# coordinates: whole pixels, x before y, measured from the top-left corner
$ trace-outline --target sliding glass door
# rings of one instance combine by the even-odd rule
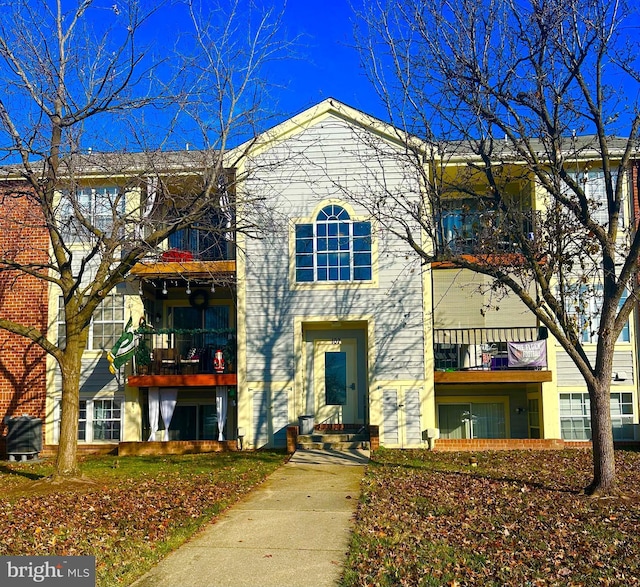
[[[506,438],[505,411],[504,403],[465,403],[439,404],[438,409],[439,428],[441,437],[451,439],[462,439],[483,438],[487,439]]]

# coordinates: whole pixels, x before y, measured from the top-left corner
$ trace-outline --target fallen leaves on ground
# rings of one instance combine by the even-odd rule
[[[135,462],[135,456],[120,460],[123,465],[106,476],[97,475],[97,482],[91,485],[47,486],[40,481],[30,481],[27,477],[38,478],[26,472],[29,465],[6,468],[0,475],[0,488],[6,488],[0,511],[0,555],[96,555],[98,585],[110,586],[120,583],[121,578],[147,558],[152,562],[167,549],[166,542],[172,540],[183,540],[199,526],[245,494],[284,461],[283,456],[247,456],[239,455],[201,455],[168,459],[158,458],[159,467],[150,458],[148,468],[130,473],[128,465]]]
[[[469,453],[450,453],[380,450],[375,455],[364,482],[348,561],[342,583],[344,587],[367,586],[494,586],[511,585],[534,586],[587,586],[640,585],[640,452],[616,451],[619,484],[625,499],[595,499],[585,496],[582,491],[592,477],[591,451],[512,451],[476,453],[477,466],[471,466]]]

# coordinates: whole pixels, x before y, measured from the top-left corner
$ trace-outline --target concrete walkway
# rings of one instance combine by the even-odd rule
[[[334,587],[340,577],[352,526],[352,517],[358,502],[361,481],[369,455],[368,451],[298,451],[257,489],[226,512],[223,516],[162,561],[131,587]]]

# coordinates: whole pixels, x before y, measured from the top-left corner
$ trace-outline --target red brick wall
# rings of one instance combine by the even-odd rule
[[[237,440],[222,441],[204,440],[202,441],[176,441],[164,442],[160,441],[142,442],[120,442],[118,446],[118,456],[140,456],[170,454],[189,454],[230,451],[238,451]]]
[[[26,415],[45,418],[46,382],[45,365],[45,355],[41,348],[27,339],[0,329],[0,438],[6,435],[5,418]],[[47,262],[49,239],[38,207],[22,184],[0,185],[0,258],[22,264],[43,264]],[[17,271],[0,270],[0,318],[8,319],[27,326],[35,327],[45,333],[47,325],[47,285],[43,280]]]
[[[550,450],[568,448],[591,448],[591,443],[586,442],[578,443],[568,443],[562,440],[556,439],[436,439],[434,445],[434,450],[439,451],[468,451],[529,449],[534,450]]]

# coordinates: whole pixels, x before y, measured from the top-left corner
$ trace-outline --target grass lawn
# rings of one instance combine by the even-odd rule
[[[620,486],[626,498],[598,500],[584,496],[581,492],[591,479],[591,452],[587,450],[531,452],[515,451],[476,453],[477,467],[470,466],[469,453],[448,453],[380,450],[375,453],[365,478],[349,555],[341,587],[370,586],[613,586],[640,585],[640,452],[617,451],[616,456]]]
[[[4,463],[0,465],[0,555],[96,555],[97,587],[110,587],[129,584],[223,510],[249,491],[286,460],[283,453],[260,452],[255,453],[219,453],[179,456],[143,457],[86,457],[81,462],[81,472],[95,483],[90,484],[57,486],[37,481],[52,472],[52,462],[26,463]]]

